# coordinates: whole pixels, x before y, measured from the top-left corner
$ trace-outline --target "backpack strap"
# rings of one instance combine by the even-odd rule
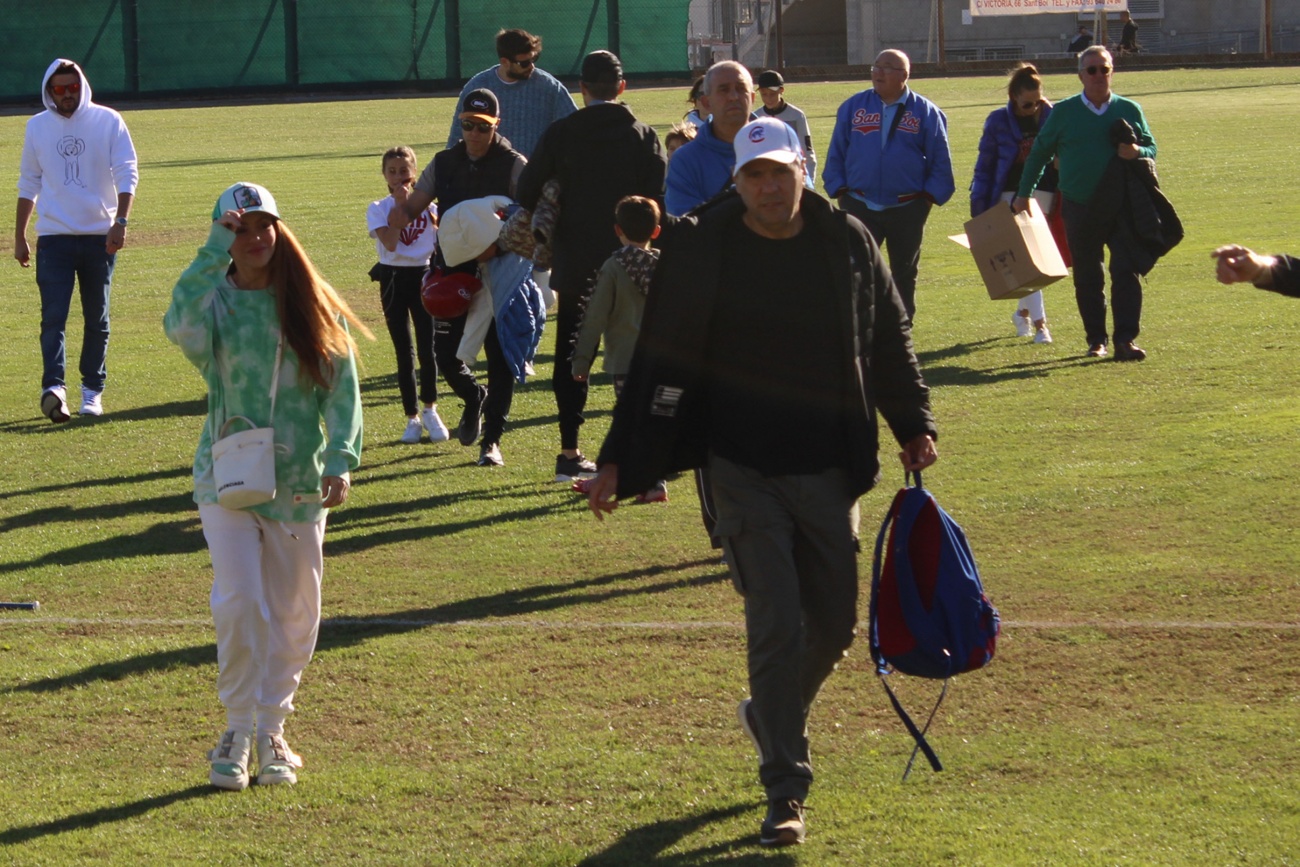
[[[925,735],[946,694],[948,680],[945,680],[938,700],[928,716],[924,727],[919,729],[904,709],[885,679],[888,673],[878,669],[879,680],[887,693],[893,707],[916,743],[901,780],[906,780],[912,767],[918,751],[924,753],[933,770],[937,772],[943,770],[939,758],[927,741]]]

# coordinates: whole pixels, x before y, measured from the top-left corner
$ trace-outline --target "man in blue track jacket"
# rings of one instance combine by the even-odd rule
[[[890,268],[909,315],[915,316],[914,294],[924,227],[932,206],[945,204],[955,191],[945,115],[936,105],[907,88],[911,65],[906,54],[893,48],[881,52],[872,67],[872,88],[851,96],[839,109],[822,177],[826,191],[845,210],[862,220],[879,245],[887,250]]]

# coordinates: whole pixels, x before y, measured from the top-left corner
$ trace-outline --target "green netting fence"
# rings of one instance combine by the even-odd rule
[[[400,87],[457,88],[470,76],[497,63],[493,37],[502,28],[522,28],[543,37],[542,67],[561,78],[577,75],[582,57],[591,50],[608,49],[620,55],[630,77],[689,74],[687,40],[689,0],[474,0],[83,0],[67,0],[51,5],[42,0],[5,0],[6,20],[0,39],[6,61],[0,69],[0,101],[28,101],[37,98],[43,71],[58,56],[82,63],[96,94],[134,97],[232,94],[262,90],[303,90]]]

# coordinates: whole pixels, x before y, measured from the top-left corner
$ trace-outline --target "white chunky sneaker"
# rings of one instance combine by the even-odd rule
[[[446,442],[450,437],[450,431],[439,416],[436,407],[421,409],[420,417],[424,430],[428,433],[431,443]]]
[[[257,744],[259,771],[257,778],[258,785],[293,784],[297,782],[296,770],[303,766],[303,759],[292,751],[281,734],[259,734]]]
[[[419,443],[424,429],[421,421],[417,418],[412,418],[407,421],[403,434],[400,438],[400,442],[407,444]]]
[[[252,745],[251,736],[248,732],[231,729],[223,734],[217,746],[208,752],[208,758],[210,762],[210,782],[215,787],[235,791],[241,791],[249,785],[248,767]]]
[[[1011,318],[1016,330],[1018,337],[1029,337],[1033,332],[1033,326],[1028,316],[1024,316],[1017,310],[1012,312]]]
[[[70,416],[66,400],[66,389],[62,386],[54,386],[43,391],[40,404],[42,413],[53,422],[60,423],[68,421]]]

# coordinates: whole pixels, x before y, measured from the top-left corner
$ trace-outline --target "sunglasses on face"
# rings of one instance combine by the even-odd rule
[[[478,122],[470,120],[460,120],[461,129],[466,132],[475,131],[482,133],[490,133],[494,128],[494,124],[483,122]]]
[[[1023,111],[1029,111],[1038,108],[1041,104],[1041,100],[1038,101],[1022,102],[1017,105]]]
[[[1085,67],[1084,72],[1089,75],[1106,74],[1110,74],[1113,68],[1109,66],[1094,66]]]
[[[521,60],[516,59],[513,62],[517,65],[523,68],[530,68],[534,66],[537,58],[528,58]]]
[[[50,85],[51,93],[56,96],[62,96],[70,94],[77,94],[81,88],[80,82],[74,82],[64,85]]]

